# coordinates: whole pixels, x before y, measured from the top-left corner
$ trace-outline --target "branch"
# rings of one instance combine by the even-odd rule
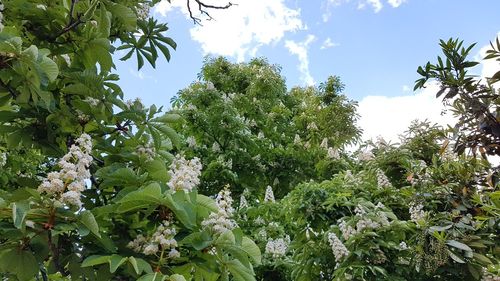
[[[66,33],[77,27],[79,24],[83,23],[80,16],[79,15],[75,22],[75,20],[73,16],[75,4],[79,1],[77,0],[71,0],[71,2],[69,14],[69,21],[65,28],[64,28],[51,39],[54,40]]]
[[[190,17],[193,21],[195,25],[196,24],[201,25],[201,19],[197,17],[194,16],[192,10],[191,5],[191,1],[194,1],[198,6],[198,10],[202,16],[203,15],[208,16],[208,20],[212,20],[213,18],[208,12],[207,10],[212,9],[219,10],[223,9],[227,9],[236,4],[229,2],[225,5],[213,5],[204,3],[202,0],[186,0],[187,2],[187,6]]]

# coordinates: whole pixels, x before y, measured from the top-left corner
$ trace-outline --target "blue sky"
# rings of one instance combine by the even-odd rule
[[[406,127],[411,119],[418,118],[444,123],[450,119],[439,117],[440,105],[432,97],[432,87],[425,93],[412,93],[413,81],[417,79],[416,68],[429,60],[433,61],[439,53],[438,40],[458,37],[469,43],[479,43],[472,53],[479,55],[480,50],[496,37],[500,29],[500,0],[317,0],[301,1],[271,0],[231,0],[239,5],[226,10],[211,12],[216,21],[205,21],[202,26],[195,26],[186,14],[185,1],[173,0],[171,5],[165,0],[152,10],[151,14],[163,22],[167,22],[170,28],[167,34],[177,42],[178,47],[169,63],[163,60],[153,69],[147,66],[138,72],[134,60],[117,63],[117,70],[127,98],[139,97],[147,104],[168,105],[171,97],[195,80],[206,55],[224,55],[234,61],[246,61],[255,56],[265,56],[272,63],[281,65],[289,87],[317,84],[323,81],[330,75],[339,75],[346,85],[345,95],[360,102],[361,126],[365,129],[366,137],[372,137],[378,132],[390,139]],[[391,131],[381,124],[395,119],[401,120]],[[207,3],[226,4],[221,0],[206,0]],[[418,105],[428,110],[408,110]]]

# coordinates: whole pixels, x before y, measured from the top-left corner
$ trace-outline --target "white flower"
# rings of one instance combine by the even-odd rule
[[[4,166],[5,164],[6,166],[7,160],[7,154],[5,152],[1,152],[0,155],[0,168]]]
[[[172,248],[168,254],[168,257],[172,259],[175,259],[180,257],[180,252],[178,252],[174,247],[173,250]]]
[[[170,169],[168,173],[170,175],[170,179],[168,183],[169,186],[173,191],[182,190],[189,192],[201,182],[199,178],[201,174],[202,166],[199,158],[194,158],[190,160],[186,160],[182,155],[178,154],[171,164]]]
[[[84,133],[80,136],[70,148],[68,153],[66,154],[59,160],[58,165],[61,168],[59,172],[50,172],[38,187],[38,192],[47,194],[52,199],[54,204],[58,206],[62,206],[64,205],[81,207],[82,203],[80,198],[81,196],[81,192],[85,190],[85,180],[90,179],[90,172],[88,168],[92,162],[92,158],[90,155],[92,148],[92,141],[90,136]]]
[[[376,174],[377,178],[377,182],[378,186],[384,188],[389,187],[393,186],[392,185],[389,179],[381,169],[377,169]]]
[[[407,244],[403,241],[399,244],[399,248],[402,250],[407,250],[408,248]]]
[[[220,152],[221,150],[220,145],[216,142],[214,142],[212,146],[212,151],[216,153]]]
[[[295,134],[294,140],[294,144],[298,145],[299,144],[301,143],[301,139],[299,135],[297,134]]]
[[[279,258],[285,256],[288,247],[288,243],[283,238],[279,238],[275,240],[272,239],[268,240],[268,241],[265,248],[265,253],[269,255],[274,259]]]
[[[196,146],[196,140],[193,136],[189,136],[186,140],[186,141],[188,145],[188,147],[193,148]]]
[[[260,226],[260,225],[264,225],[265,224],[265,220],[261,217],[260,216],[258,217],[254,220],[254,224]]]
[[[232,219],[232,217],[234,210],[232,206],[233,201],[230,190],[227,185],[223,190],[220,191],[216,197],[216,204],[218,208],[218,212],[211,212],[208,218],[202,221],[202,227],[212,232],[216,236],[233,229],[237,226],[236,222]]]
[[[339,159],[340,157],[338,150],[334,148],[330,147],[329,147],[327,151],[327,157],[331,159]]]
[[[158,244],[153,243],[149,243],[144,249],[143,252],[146,255],[153,255],[157,253],[159,249],[158,246]]]
[[[150,10],[151,8],[149,4],[150,3],[145,2],[144,3],[140,3],[138,8],[137,6],[136,10],[138,19],[145,20],[149,17]]]
[[[410,206],[409,211],[411,220],[416,223],[418,224],[421,220],[425,219],[426,214],[424,210],[423,209],[423,205],[421,204],[411,203]]]
[[[272,188],[271,186],[267,186],[265,193],[264,202],[275,202],[275,200]]]
[[[206,86],[207,90],[215,90],[215,86],[214,85],[211,81],[207,81]]]
[[[357,156],[359,161],[368,161],[373,159],[374,157],[373,153],[370,151],[360,151]]]
[[[347,240],[351,237],[357,234],[357,231],[352,227],[348,225],[347,224],[344,220],[340,220],[339,227],[342,233],[343,238],[346,240]]]
[[[36,7],[37,8],[45,11],[47,8],[45,5],[41,4],[37,4]]]
[[[328,240],[332,249],[332,251],[335,257],[336,262],[340,262],[341,261],[351,253],[334,233],[329,233],[328,236]]]
[[[68,54],[62,54],[61,56],[67,64],[68,66],[71,65],[71,60]],[[87,101],[87,99],[94,99],[90,97],[88,97],[83,101]],[[98,104],[96,103],[94,106],[95,106]],[[96,101],[98,101],[97,99]],[[91,105],[93,105],[92,103]]]
[[[264,137],[265,137],[263,132],[261,131],[260,131],[257,136],[258,139],[264,139]]]
[[[308,130],[318,130],[318,128],[315,122],[312,122],[308,124],[307,127]]]
[[[240,209],[247,208],[249,207],[248,203],[244,195],[242,194],[240,197],[240,203],[239,207]]]
[[[328,147],[328,139],[326,138],[324,138],[321,143],[320,146],[322,148],[327,149]]]

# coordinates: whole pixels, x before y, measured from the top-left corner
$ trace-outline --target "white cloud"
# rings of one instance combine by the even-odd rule
[[[405,92],[409,92],[411,90],[409,86],[407,85],[403,85],[402,87],[402,91]]]
[[[341,44],[333,42],[331,38],[329,37],[324,41],[323,42],[320,48],[321,50],[333,47],[336,47],[340,45]]]
[[[364,9],[367,4],[372,6],[374,10],[375,13],[377,13],[381,11],[383,7],[381,0],[366,0],[366,2],[359,2],[358,5],[358,9]]]
[[[214,20],[205,20],[202,22],[203,26],[193,26],[190,31],[191,38],[201,44],[202,49],[205,54],[211,54],[236,57],[241,62],[248,56],[256,54],[260,46],[266,45],[275,44],[281,40],[287,32],[292,32],[305,29],[305,26],[300,17],[300,10],[287,7],[284,0],[240,0],[231,2],[236,4],[225,10],[208,10]],[[180,9],[187,18],[189,18],[189,14],[187,10],[185,1],[175,0],[172,1],[172,7],[166,0],[162,0],[156,8],[156,12],[165,15],[174,9]],[[223,5],[228,2],[220,0],[217,4],[214,0],[212,3],[219,5]],[[198,9],[193,4],[193,12]]]
[[[368,96],[363,98],[359,103],[358,111],[361,117],[358,123],[363,130],[363,139],[374,139],[379,135],[390,141],[395,142],[399,141],[398,135],[402,134],[409,126],[413,120],[417,119],[422,121],[426,119],[432,122],[442,125],[453,124],[454,122],[450,113],[441,116],[444,107],[440,99],[437,99],[435,95],[439,88],[438,83],[429,83],[426,88],[416,94],[411,94],[400,96],[391,97],[383,96]]]
[[[387,3],[393,7],[396,8],[400,6],[402,4],[406,2],[406,0],[388,0]]]
[[[500,70],[500,62],[495,59],[493,59],[483,60],[483,59],[486,55],[486,51],[491,49],[491,47],[488,43],[488,45],[484,46],[480,49],[478,54],[475,58],[475,60],[480,61],[482,66],[481,73],[481,77],[486,78],[484,77],[489,77],[493,76],[496,72]],[[496,45],[495,41],[497,37],[500,41],[500,32],[498,32],[497,36],[494,40],[493,38],[492,42],[495,46]]]
[[[308,50],[309,45],[317,38],[313,34],[309,34],[305,40],[301,42],[297,42],[290,40],[285,41],[285,46],[289,51],[290,53],[297,56],[299,60],[299,64],[298,68],[302,75],[301,80],[307,85],[314,85],[314,80],[310,73],[309,67]]]

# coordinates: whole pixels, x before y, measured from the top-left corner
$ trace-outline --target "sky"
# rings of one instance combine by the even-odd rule
[[[346,85],[345,95],[359,102],[358,112],[361,116],[358,124],[363,130],[363,138],[368,139],[381,136],[394,142],[414,119],[426,119],[443,125],[454,121],[451,116],[441,114],[443,107],[435,95],[440,86],[432,84],[422,91],[412,92],[414,81],[419,78],[416,69],[428,61],[434,62],[440,53],[439,39],[460,38],[467,44],[478,43],[472,51],[473,58],[481,60],[491,41],[500,35],[500,0],[276,0],[231,0],[235,5],[226,10],[215,10],[209,11],[214,20],[203,20],[201,25],[195,25],[188,15],[185,0],[162,1],[151,10],[151,16],[168,24],[169,28],[165,35],[174,39],[178,46],[169,62],[163,59],[157,63],[156,70],[147,65],[138,72],[135,59],[115,64],[121,79],[120,83],[127,99],[140,97],[146,105],[153,104],[170,107],[170,100],[179,91],[195,81],[206,56],[224,56],[235,62],[245,62],[254,57],[266,57],[269,62],[280,65],[288,87],[317,85],[331,75],[338,75]],[[475,69],[476,74],[486,76],[500,69],[500,63],[493,61],[486,61]],[[205,0],[206,4],[225,5],[228,0]]]

